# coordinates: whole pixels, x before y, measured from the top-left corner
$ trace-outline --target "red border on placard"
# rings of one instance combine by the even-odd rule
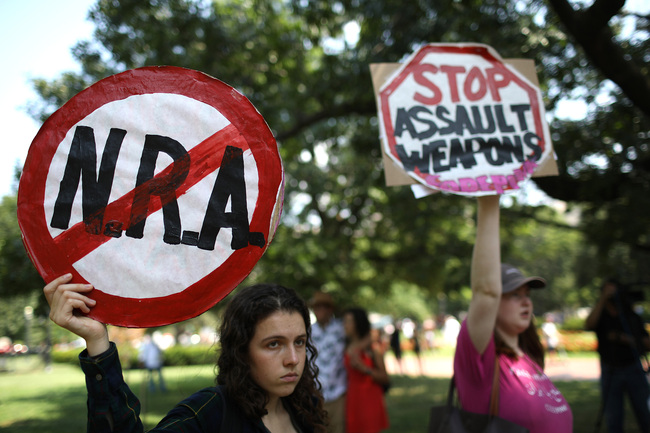
[[[73,274],[73,282],[87,282],[73,267],[80,254],[68,254],[77,248],[66,244],[65,234],[74,227],[53,239],[48,230],[44,207],[44,197],[48,171],[43,167],[49,167],[57,149],[71,128],[101,106],[130,96],[157,93],[180,94],[212,106],[231,122],[237,131],[232,137],[241,147],[249,147],[257,164],[259,195],[250,223],[251,231],[264,233],[267,242],[264,247],[250,246],[234,251],[222,265],[180,293],[162,297],[140,299],[119,297],[93,289],[90,296],[97,301],[89,316],[108,324],[131,327],[147,327],[160,326],[188,319],[204,312],[229,294],[252,270],[265,251],[273,235],[272,222],[277,203],[279,212],[281,208],[283,181],[282,165],[275,140],[265,121],[248,99],[228,85],[201,72],[177,67],[163,66],[134,69],[103,79],[78,94],[48,118],[32,142],[20,181],[18,196],[18,218],[25,246],[37,269],[46,282],[69,272]],[[185,182],[177,191],[177,197],[198,181],[197,176],[189,175]],[[219,164],[221,160],[208,153],[203,162],[208,164]]]
[[[390,153],[393,159],[401,164],[396,148],[397,143],[394,134],[394,129],[388,105],[388,99],[405,79],[412,73],[412,67],[421,63],[423,58],[429,53],[446,53],[476,55],[483,58],[494,65],[500,65],[510,73],[511,77],[529,96],[534,119],[535,131],[540,138],[540,146],[543,152],[546,148],[546,136],[541,112],[536,90],[532,87],[517,74],[510,70],[503,61],[495,57],[485,45],[455,45],[429,44],[421,48],[408,62],[398,74],[380,93],[382,120]],[[416,167],[416,171],[412,172],[404,171],[431,188],[433,186],[427,183],[425,176],[430,176],[430,174],[422,174]],[[512,189],[508,187],[504,189]]]

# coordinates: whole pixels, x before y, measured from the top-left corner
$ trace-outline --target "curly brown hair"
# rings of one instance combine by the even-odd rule
[[[304,320],[307,336],[306,353],[307,357],[303,373],[293,393],[281,399],[303,423],[313,427],[315,432],[325,432],[326,414],[323,408],[323,399],[317,379],[318,369],[315,363],[317,352],[311,341],[310,315],[307,306],[294,290],[277,284],[258,284],[242,289],[233,296],[225,311],[220,328],[220,337],[221,351],[217,362],[218,372],[216,379],[217,384],[224,386],[227,394],[241,409],[246,417],[253,419],[261,419],[267,412],[265,408],[268,401],[267,393],[252,379],[249,363],[249,344],[253,337],[258,323],[278,311],[291,313],[298,312]]]

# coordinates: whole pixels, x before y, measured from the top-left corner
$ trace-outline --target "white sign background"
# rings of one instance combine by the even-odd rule
[[[496,51],[488,46],[480,44],[428,44],[412,54],[379,90],[380,129],[387,155],[410,176],[427,187],[465,195],[486,195],[518,188],[518,183],[529,178],[537,165],[551,154],[550,135],[545,119],[543,100],[540,91],[514,68],[504,63]],[[437,140],[459,139],[463,146],[467,146],[467,140],[478,138],[485,140],[494,139],[500,140],[504,136],[523,135],[527,132],[533,132],[538,136],[542,154],[536,162],[531,159],[531,149],[523,145],[526,162],[515,159],[498,166],[491,164],[479,149],[479,142],[474,139],[470,145],[476,165],[467,168],[455,160],[456,166],[445,170],[436,171],[432,161],[427,162],[427,171],[412,170],[405,166],[395,147],[401,145],[407,154],[412,155],[416,152],[426,157],[426,146]],[[412,136],[408,131],[401,132],[400,137],[395,136],[397,114],[399,109],[408,110],[414,107],[421,107],[433,113],[442,108],[445,112],[444,117],[454,120],[459,106],[467,112],[472,120],[472,106],[479,107],[483,124],[487,124],[485,113],[486,106],[494,113],[496,105],[502,105],[505,122],[516,129],[515,133],[505,133],[498,130],[489,134],[473,134],[465,128],[461,134],[451,134],[443,137],[437,134],[422,140]],[[448,122],[434,114],[429,115],[421,112],[418,116],[440,128],[448,126]],[[437,159],[444,164],[450,162],[450,145],[437,149]],[[503,80],[507,76],[508,84],[496,83],[496,91],[488,85],[489,77],[486,71],[495,71],[495,81]],[[421,133],[428,127],[427,122],[411,119],[417,133]],[[509,107],[528,103],[531,109],[518,113],[513,112]],[[421,100],[440,99],[436,104],[428,105]],[[442,67],[457,68],[455,72],[444,72]],[[473,67],[481,72],[469,79]],[[481,95],[484,91],[483,97],[470,99],[467,95]],[[474,186],[463,191],[462,184]],[[497,154],[493,151],[491,157],[496,160]],[[427,71],[422,74],[422,64]],[[416,80],[415,70],[420,75]]]
[[[73,273],[73,282],[90,282],[95,288],[91,294],[98,302],[89,315],[105,323],[133,327],[160,326],[193,317],[205,311],[224,297],[246,277],[269,245],[279,221],[282,206],[284,177],[277,144],[263,118],[244,96],[224,83],[199,72],[175,67],[147,67],[125,72],[99,81],[73,98],[47,120],[32,143],[19,186],[18,217],[25,245],[38,271],[47,282],[67,272]],[[67,229],[52,228],[50,223],[77,126],[92,127],[95,143],[97,173],[111,127],[126,131],[117,159],[114,178],[103,223],[116,221],[126,228],[146,135],[151,134],[169,138],[181,144],[190,157],[189,175],[173,190],[178,206],[182,232],[200,233],[212,192],[227,148],[239,149],[243,163],[249,233],[248,244],[232,247],[233,229],[228,226],[220,227],[213,251],[190,244],[170,244],[163,241],[164,227],[161,197],[151,196],[142,239],[86,232],[82,214],[82,179],[77,188]],[[172,158],[163,152],[158,153],[154,178],[165,177],[172,167]],[[232,205],[232,194],[224,211],[228,215]]]

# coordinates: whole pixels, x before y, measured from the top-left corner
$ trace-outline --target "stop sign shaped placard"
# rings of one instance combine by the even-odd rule
[[[32,260],[45,282],[71,271],[74,282],[89,282],[95,287],[90,296],[98,301],[89,316],[108,324],[132,327],[150,327],[173,323],[199,315],[227,296],[251,271],[272,240],[281,213],[284,177],[276,141],[261,115],[243,95],[226,84],[201,72],[175,67],[145,67],[105,78],[76,95],[46,121],[31,144],[19,185],[18,218],[25,246]]]
[[[505,63],[493,48],[480,44],[428,44],[413,53],[382,86],[377,97],[382,139],[385,152],[397,166],[418,182],[430,188],[465,195],[482,195],[502,193],[519,188],[519,184],[530,177],[541,163],[553,155],[541,91],[513,67]]]

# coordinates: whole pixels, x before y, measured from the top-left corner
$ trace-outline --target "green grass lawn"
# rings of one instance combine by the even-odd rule
[[[0,373],[0,432],[41,433],[85,432],[86,401],[84,378],[79,368],[71,365],[55,364],[50,372],[45,372],[37,361],[28,359],[8,365],[10,371]],[[388,433],[426,433],[429,407],[444,403],[449,379],[439,378],[395,376],[387,400],[391,425]],[[164,394],[147,392],[142,371],[125,371],[125,378],[132,388],[141,399],[143,410],[143,418],[146,428],[151,428],[178,402],[196,390],[213,384],[214,372],[213,365],[188,367],[167,367],[164,372],[169,391]],[[597,382],[591,381],[555,382],[572,407],[575,433],[592,433],[599,408],[599,391]],[[626,432],[634,433],[639,431],[628,410]]]

